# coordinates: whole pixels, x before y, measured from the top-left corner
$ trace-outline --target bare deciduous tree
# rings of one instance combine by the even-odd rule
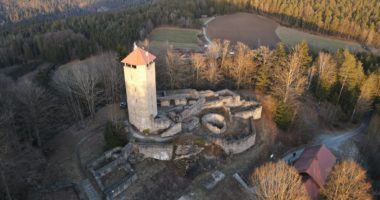
[[[100,76],[101,82],[104,88],[104,96],[107,103],[116,103],[121,99],[119,99],[121,91],[124,91],[122,85],[123,87],[123,70],[120,64],[117,60],[117,55],[114,53],[108,52],[95,57],[89,60],[89,65],[97,69]]]
[[[200,73],[203,69],[204,68],[206,63],[205,62],[205,57],[201,54],[199,54],[195,53],[194,55],[193,53],[191,57],[192,61],[192,65],[194,70],[193,71],[193,76],[195,81],[195,85],[198,87],[200,84]]]
[[[218,64],[217,60],[214,58],[208,58],[206,62],[207,64],[207,66],[203,68],[203,69],[201,72],[202,79],[206,80],[211,87],[216,87],[216,86],[223,78],[223,76]]]
[[[71,88],[73,92],[83,99],[92,118],[95,114],[96,105],[100,100],[98,99],[102,93],[101,89],[97,87],[100,81],[100,76],[95,67],[87,65],[83,63],[71,69],[69,78],[71,78],[70,82],[72,83]]]
[[[22,130],[26,130],[28,139],[35,139],[38,146],[41,147],[42,143],[42,139],[41,135],[42,129],[47,130],[53,126],[54,128],[54,124],[51,124],[51,120],[55,118],[55,116],[59,114],[59,111],[56,99],[45,89],[38,86],[29,80],[27,79],[22,79],[18,81],[13,90],[15,96],[18,104],[17,105],[18,111],[16,116],[18,120],[22,127]]]
[[[81,121],[83,120],[85,116],[85,112],[82,106],[81,100],[78,95],[75,94],[71,88],[70,78],[68,77],[69,75],[67,71],[58,69],[55,73],[53,77],[53,80],[54,86],[57,90],[62,98],[63,99],[65,100],[67,106],[73,117],[72,118],[76,121]]]
[[[217,40],[213,42],[215,42],[219,48],[219,52],[221,63],[220,63],[222,70],[227,70],[225,69],[229,67],[228,63],[229,56],[231,49],[230,41],[226,40],[220,41],[221,40]]]
[[[297,52],[293,52],[289,58],[289,62],[283,67],[276,66],[273,76],[274,82],[272,86],[272,89],[275,95],[279,97],[283,103],[291,103],[295,99],[301,95],[304,91],[307,78],[302,68],[300,61],[300,56]]]
[[[234,79],[237,89],[240,89],[241,86],[252,86],[256,69],[256,65],[253,61],[253,53],[251,49],[246,45],[240,42],[239,41],[235,47],[236,51],[235,53],[233,65],[230,70],[232,78]]]
[[[318,57],[316,62],[313,67],[313,71],[312,76],[313,78],[315,74],[317,77],[316,86],[316,90],[318,94],[322,95],[327,96],[327,92],[331,89],[336,82],[337,80],[337,65],[336,63],[331,55],[327,53],[321,52]]]
[[[11,101],[9,88],[14,84],[14,81],[10,78],[9,78],[2,74],[0,74],[0,86],[1,84],[0,93],[0,128],[8,125],[13,117],[14,115],[13,105]]]
[[[177,62],[179,58],[178,57],[174,52],[172,47],[169,47],[167,50],[166,59],[165,59],[167,67],[167,73],[169,80],[169,85],[171,89],[177,88],[179,84],[178,73],[178,67]]]
[[[83,108],[81,107],[82,103],[92,118],[95,114],[96,109],[96,105],[104,100],[104,88],[100,87],[100,83],[103,82],[96,63],[89,61],[83,61],[81,62],[75,63],[70,66],[66,66],[63,68],[57,71],[53,80],[57,88],[61,89],[69,99],[70,105],[72,105],[81,117],[84,113]]]
[[[202,78],[208,82],[209,86],[214,87],[222,80],[223,76],[222,71],[219,64],[218,59],[220,56],[220,52],[222,47],[222,43],[215,41],[210,44],[206,52],[205,51],[206,60],[206,64],[204,68],[202,69],[200,74]]]
[[[370,183],[366,179],[366,171],[354,161],[344,161],[334,166],[334,167],[329,176],[327,182],[321,190],[321,194],[325,199],[330,200],[362,199],[361,200],[373,199],[370,193],[371,187]]]
[[[280,161],[276,163],[271,162],[259,167],[255,169],[250,178],[252,184],[255,189],[255,195],[257,199],[262,200],[297,200],[308,199],[306,191],[302,184],[302,179],[298,172],[295,168],[290,166],[283,161]]]

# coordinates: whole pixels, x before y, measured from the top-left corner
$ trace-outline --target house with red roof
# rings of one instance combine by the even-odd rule
[[[322,144],[323,145],[318,145],[305,148],[299,159],[295,162],[294,166],[298,171],[302,177],[303,184],[309,195],[311,199],[317,199],[320,188],[324,185],[326,181],[329,174],[336,162],[336,158],[326,146]]]

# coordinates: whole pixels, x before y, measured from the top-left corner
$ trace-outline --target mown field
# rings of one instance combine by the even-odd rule
[[[353,52],[362,52],[366,51],[361,45],[355,42],[345,41],[337,39],[330,38],[312,34],[300,31],[295,29],[279,26],[275,31],[278,36],[288,47],[292,47],[303,40],[307,41],[311,49],[315,51],[326,50],[331,52],[335,52],[339,49],[348,49]]]
[[[149,37],[151,47],[158,46],[166,46],[171,45],[175,48],[192,49],[197,49],[199,48],[197,35],[201,32],[197,29],[186,29],[182,28],[166,27],[161,27],[153,30]]]
[[[218,16],[207,25],[207,35],[212,39],[226,39],[235,42],[239,41],[249,45],[250,47],[255,48],[261,45],[267,46],[274,48],[277,43],[281,41],[285,43],[290,48],[301,41],[306,40],[312,50],[316,51],[325,50],[333,52],[340,48],[346,48],[354,52],[361,52],[366,51],[361,45],[355,42],[346,41],[333,38],[316,35],[294,29],[281,26],[273,20],[257,15],[246,13],[236,13],[231,15]]]

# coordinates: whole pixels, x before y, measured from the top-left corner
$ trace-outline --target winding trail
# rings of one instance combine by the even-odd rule
[[[363,119],[361,124],[357,127],[349,130],[332,132],[321,131],[318,137],[315,138],[311,144],[312,145],[324,144],[325,145],[330,149],[337,151],[340,151],[341,146],[348,141],[359,135],[363,134],[367,131],[372,114],[373,113],[368,113]],[[302,153],[307,145],[304,145],[289,151],[282,156],[282,159],[288,161],[286,162],[291,163],[298,159],[299,157]]]
[[[205,38],[208,43],[209,46],[212,42],[210,38],[208,37],[206,29],[208,25],[208,23],[209,23],[215,19],[215,17],[213,17],[209,19],[204,23],[202,30],[203,30],[203,34]]]
[[[340,146],[345,143],[345,142],[366,131],[368,127],[368,123],[363,122],[359,127],[346,131],[340,132],[326,133],[326,132],[321,134],[320,136],[316,138],[314,144],[323,144],[330,148],[330,149],[339,150]]]

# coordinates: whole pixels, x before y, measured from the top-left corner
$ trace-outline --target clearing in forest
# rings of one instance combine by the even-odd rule
[[[280,40],[275,32],[276,29],[279,25],[274,21],[264,17],[247,13],[237,13],[229,15],[218,16],[212,21],[208,23],[207,28],[207,35],[212,39],[224,39],[229,40],[234,43],[239,41],[244,43],[248,45],[253,48],[255,48],[262,45],[271,47],[275,47]]]
[[[162,45],[173,45],[174,48],[184,48],[195,49],[199,48],[198,41],[198,35],[200,32],[200,30],[196,29],[174,28],[176,27],[161,27],[153,30],[149,37],[150,41],[150,45],[154,45],[153,46],[157,45],[161,46]]]
[[[276,29],[276,33],[283,43],[284,42],[288,47],[292,47],[303,40],[307,41],[311,49],[315,51],[326,50],[331,52],[335,52],[339,49],[348,49],[353,52],[362,52],[366,51],[361,45],[355,42],[346,41],[312,34],[301,31],[294,29],[280,26]]]
[[[229,40],[234,43],[238,41],[242,42],[248,45],[252,48],[255,48],[259,46],[269,46],[270,48],[274,48],[278,42],[283,42],[290,48],[294,47],[296,44],[306,40],[312,50],[316,51],[325,50],[332,52],[336,52],[339,48],[346,48],[354,52],[361,52],[366,51],[359,43],[351,41],[347,41],[325,36],[312,34],[294,29],[282,26],[275,21],[266,17],[258,15],[246,13],[236,13],[228,15],[218,16],[213,20],[207,24],[207,36],[211,39],[224,39]]]

